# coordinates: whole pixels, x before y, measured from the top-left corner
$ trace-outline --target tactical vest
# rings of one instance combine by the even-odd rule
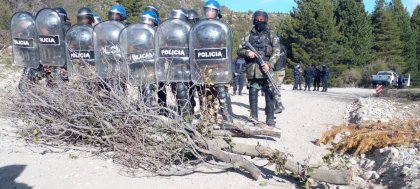
[[[268,61],[272,55],[273,53],[273,46],[272,44],[269,30],[267,30],[261,33],[251,32],[249,38],[249,43],[257,50],[259,54],[263,57],[264,61]]]

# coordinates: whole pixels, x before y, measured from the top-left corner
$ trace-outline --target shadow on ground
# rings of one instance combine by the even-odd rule
[[[18,183],[15,181],[18,176],[23,172],[26,167],[26,165],[8,165],[10,166],[0,167],[0,188],[9,189],[29,189],[33,188],[23,183]]]

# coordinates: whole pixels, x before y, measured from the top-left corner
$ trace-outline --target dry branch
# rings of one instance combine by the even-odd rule
[[[284,161],[284,165],[285,169],[297,175],[302,175],[308,169],[302,164],[295,161],[290,157],[279,151],[271,149],[271,148],[259,145],[251,145],[240,143],[229,144],[225,140],[219,139],[215,139],[208,142],[223,149],[229,149],[232,153],[254,157],[266,158],[269,159],[286,158]],[[350,171],[333,170],[313,168],[308,168],[311,169],[309,176],[317,181],[329,183],[334,184],[346,185],[350,184],[352,177]]]
[[[199,128],[204,125],[193,125],[187,122],[175,111],[168,108],[147,105],[136,95],[127,95],[127,92],[112,88],[107,82],[95,76],[79,76],[66,83],[57,79],[52,87],[48,87],[42,81],[38,84],[26,83],[23,91],[17,95],[11,94],[10,101],[5,107],[11,117],[17,120],[22,120],[26,126],[27,137],[42,141],[63,142],[69,145],[88,145],[115,152],[114,161],[126,166],[131,169],[142,169],[154,174],[167,175],[181,175],[188,174],[202,166],[224,169],[233,168],[248,172],[254,179],[258,179],[262,173],[254,164],[243,157],[242,155],[263,157],[271,160],[285,158],[277,151],[262,147],[238,144],[231,148],[217,134],[251,137],[257,135],[280,137],[280,131],[275,128],[265,126],[249,127],[237,124],[229,125],[234,129],[229,131],[208,131],[204,132]],[[316,170],[313,178],[323,181],[342,184],[344,183],[341,172]],[[285,164],[287,169],[299,175],[304,167],[287,158]],[[164,108],[171,118],[161,116],[159,112]],[[326,178],[329,172],[339,176],[337,177]],[[201,124],[207,120],[200,120],[196,122]],[[223,143],[215,143],[219,138]],[[217,158],[218,162],[208,160]]]

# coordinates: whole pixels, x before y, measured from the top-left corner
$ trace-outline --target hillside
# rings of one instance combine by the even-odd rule
[[[14,12],[21,11],[28,11],[35,15],[40,8],[62,6],[66,9],[73,24],[76,22],[76,14],[78,9],[84,6],[90,7],[104,18],[106,17],[109,6],[116,3],[118,1],[108,0],[88,0],[84,1],[80,0],[35,0],[31,1],[21,0],[0,0],[3,6],[0,9],[0,28],[7,37],[7,33],[10,18]],[[160,10],[160,19],[164,20],[172,8],[182,7],[188,9],[195,9],[200,15],[202,11],[203,1],[199,0],[181,0],[177,1],[169,0],[146,0],[140,2],[136,0],[123,0],[118,2],[126,7],[129,16],[129,21],[133,23],[137,22],[139,14],[146,5],[156,5]],[[233,37],[234,41],[233,46],[235,52],[239,45],[240,40],[252,26],[251,20],[252,12],[235,12],[223,6],[222,11],[224,19],[232,26],[234,35]],[[274,13],[270,15],[270,22],[276,31],[278,31],[280,21],[286,17],[286,14],[280,14]],[[9,44],[6,36],[5,41],[1,44]],[[6,45],[2,47],[7,47]]]

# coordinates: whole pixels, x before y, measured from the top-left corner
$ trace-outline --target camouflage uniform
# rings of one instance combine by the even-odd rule
[[[287,54],[286,50],[283,45],[282,47],[281,40],[279,40],[280,50],[280,58],[277,60],[273,74],[274,74],[273,79],[274,79],[277,86],[281,89],[281,86],[284,80],[286,74],[285,70],[286,60],[287,62],[286,54]],[[276,99],[275,106],[275,114],[280,113],[284,110],[284,106],[282,105],[281,94],[281,93],[275,95],[275,101]]]
[[[249,95],[250,106],[251,112],[251,118],[258,120],[258,91],[261,90],[265,93],[265,97],[266,105],[265,112],[267,116],[267,125],[275,125],[274,118],[274,109],[275,99],[273,91],[271,91],[268,79],[266,77],[263,73],[259,64],[258,63],[256,58],[250,58],[247,56],[250,50],[246,46],[242,45],[241,47],[238,52],[238,56],[245,57],[246,63],[246,73],[248,81]],[[263,31],[259,32],[254,27],[250,32],[243,40],[242,44],[245,44],[246,40],[254,47],[263,58],[265,62],[269,65],[270,69],[273,69],[275,64],[280,56],[279,39],[274,34],[272,30],[268,28]]]

